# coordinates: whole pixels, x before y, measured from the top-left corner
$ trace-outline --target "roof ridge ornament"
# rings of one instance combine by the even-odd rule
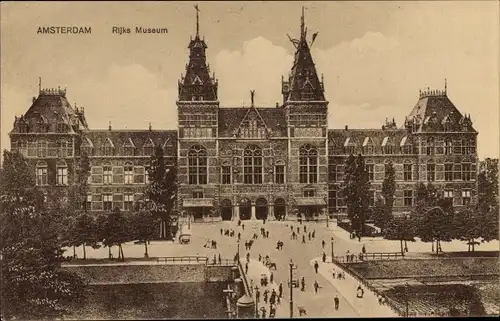
[[[199,38],[199,13],[200,11],[197,3],[196,5],[195,3],[194,7],[196,11],[196,38]]]

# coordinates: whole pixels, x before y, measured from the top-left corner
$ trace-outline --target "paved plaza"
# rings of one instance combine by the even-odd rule
[[[220,254],[223,259],[233,259],[238,250],[237,234],[242,233],[239,249],[243,266],[245,266],[247,253],[250,253],[250,262],[248,268],[248,282],[260,287],[260,275],[265,272],[269,277],[270,271],[258,259],[259,253],[263,259],[267,254],[278,267],[272,270],[275,281],[267,287],[270,291],[281,283],[283,284],[283,298],[277,309],[276,317],[289,317],[289,265],[290,259],[298,267],[294,272],[294,279],[305,279],[305,292],[299,288],[293,288],[294,317],[299,317],[299,307],[303,307],[307,313],[307,317],[367,317],[371,316],[388,317],[397,315],[388,307],[379,305],[375,295],[368,289],[364,288],[365,294],[362,299],[356,298],[356,290],[360,283],[346,273],[346,280],[334,280],[332,276],[333,268],[338,272],[341,268],[330,263],[332,236],[334,256],[345,255],[347,250],[358,255],[364,244],[368,252],[399,252],[399,241],[390,241],[377,238],[362,238],[361,242],[349,238],[349,233],[336,226],[336,222],[330,222],[328,228],[325,223],[307,223],[300,225],[296,222],[283,222],[241,221],[245,225],[238,227],[235,221],[214,223],[198,223],[191,226],[192,236],[190,244],[181,244],[177,242],[155,241],[148,245],[149,257],[200,255],[208,257],[212,260]],[[126,258],[142,258],[144,253],[144,245],[131,242],[123,245],[123,250]],[[464,242],[454,241],[443,243],[443,251],[466,251],[467,247]],[[431,251],[431,243],[409,242],[408,245],[410,253]],[[87,258],[108,258],[108,248],[92,249],[87,246]],[[498,241],[480,245],[479,250],[498,250]],[[252,239],[254,233],[258,235],[250,251],[245,250],[244,242]],[[220,229],[231,229],[236,232],[233,237],[221,235]],[[217,241],[217,250],[205,246],[209,240]],[[336,295],[340,298],[339,310],[335,310],[333,300]],[[269,238],[263,238],[260,232],[262,226],[269,232]],[[297,226],[300,230],[295,240],[291,240],[291,227],[297,234]],[[277,243],[280,240],[284,242],[283,250],[277,250]],[[313,284],[316,280],[320,286],[318,293],[315,293]],[[113,246],[112,251],[114,258],[118,255],[118,248]],[[264,289],[260,289],[261,295],[259,309],[263,304],[263,295]],[[327,256],[326,264],[321,261],[323,253]],[[317,274],[315,271],[314,264],[317,260],[319,266]],[[80,247],[76,253],[81,258],[83,253]],[[65,255],[71,256],[73,251],[70,247]],[[309,233],[314,231],[315,237],[309,240]],[[325,247],[321,247],[324,239]],[[303,232],[306,225],[307,232]]]

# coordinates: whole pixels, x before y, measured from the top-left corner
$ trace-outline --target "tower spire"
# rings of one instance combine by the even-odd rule
[[[305,38],[305,29],[304,12],[304,7],[302,7],[301,24],[301,40],[304,40]]]
[[[198,4],[197,4],[195,5],[194,6],[194,7],[196,11],[196,36],[198,39],[199,35],[199,11],[200,11],[198,7]]]
[[[447,80],[445,77],[445,84],[444,93],[446,96],[447,92]]]
[[[250,90],[251,96],[251,107],[254,107],[254,100],[255,90]]]
[[[41,77],[39,77],[39,87],[38,85],[39,89],[39,94],[41,91]]]

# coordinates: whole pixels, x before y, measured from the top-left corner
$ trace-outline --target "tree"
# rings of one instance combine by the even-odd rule
[[[99,243],[98,234],[98,229],[96,225],[96,221],[94,217],[90,216],[85,210],[76,216],[72,221],[71,233],[73,236],[71,239],[73,246],[83,246],[83,259],[86,259],[86,246],[90,246],[95,249],[100,247]]]
[[[417,230],[413,220],[407,217],[402,218],[394,218],[389,221],[385,230],[384,234],[384,238],[390,240],[400,240],[400,246],[401,254],[404,255],[404,253],[408,251],[406,241],[415,241],[414,236],[415,238]],[[403,249],[403,241],[405,241],[405,246]]]
[[[468,246],[468,251],[475,250],[475,245],[480,244],[475,240],[482,236],[481,233],[480,215],[476,210],[476,209],[470,206],[466,206],[457,210],[453,218],[453,226],[455,233],[455,237],[460,240],[467,242]]]
[[[383,232],[384,230],[393,217],[392,213],[386,208],[386,204],[383,200],[378,198],[377,200],[376,198],[375,206],[371,208],[371,218],[376,226],[380,228],[381,228]]]
[[[396,190],[395,177],[395,171],[392,162],[390,162],[386,165],[385,172],[385,177],[382,186],[382,194],[385,200],[386,209],[391,215],[393,206],[395,190]]]
[[[126,216],[123,214],[119,208],[115,208],[107,217],[104,229],[104,235],[103,244],[109,248],[115,245],[119,247],[118,259],[125,260],[123,251],[122,244],[133,239],[133,235],[130,230],[130,226]]]
[[[480,172],[478,176],[478,211],[480,215],[479,223],[481,227],[481,231],[482,241],[487,242],[496,239],[498,240],[499,234],[498,224],[499,218],[498,172],[498,159],[494,159],[486,158],[480,165]]]
[[[441,206],[438,205],[427,209],[422,215],[417,218],[418,225],[418,235],[423,242],[436,242],[436,255],[441,251],[441,241],[451,241],[455,234],[453,228],[453,212],[445,209]]]
[[[150,211],[156,217],[160,218],[162,223],[162,235],[159,237],[164,237],[168,239],[172,239],[172,232],[170,228],[173,220],[172,215],[176,213],[177,172],[175,166],[166,166],[164,158],[163,149],[161,146],[157,146],[154,154],[151,159],[151,167],[149,173],[148,172],[150,182],[146,189],[145,196],[147,200],[145,204],[146,209]]]
[[[62,317],[67,311],[68,303],[81,301],[85,293],[83,280],[75,274],[61,268],[61,264],[64,260],[62,249],[58,238],[59,228],[53,215],[54,211],[48,209],[43,195],[35,185],[34,169],[20,153],[4,151],[4,167],[2,171],[0,185],[0,229],[1,234],[0,245],[2,255],[1,278],[2,290],[1,295],[2,319],[53,319]]]
[[[131,225],[133,229],[134,237],[138,240],[144,242],[145,250],[144,257],[149,257],[148,250],[148,244],[152,238],[153,239],[157,232],[157,226],[158,219],[154,217],[150,211],[144,210],[139,210],[139,211],[131,215]]]
[[[347,211],[348,217],[351,221],[356,211],[355,207],[356,205],[356,196],[357,198],[356,189],[355,171],[356,169],[356,159],[351,153],[346,160],[345,166],[345,170],[344,181],[342,185],[342,193],[346,201]]]

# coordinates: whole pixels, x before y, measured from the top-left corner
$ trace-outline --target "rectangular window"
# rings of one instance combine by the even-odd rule
[[[471,201],[471,191],[469,190],[463,190],[462,193],[462,205],[469,205]]]
[[[284,184],[285,182],[285,166],[283,165],[276,165],[275,168],[275,184]]]
[[[92,197],[92,210],[95,211],[99,211],[103,210],[103,198],[102,194],[93,194]]]
[[[221,184],[231,184],[231,167],[229,166],[222,166],[221,169]]]
[[[453,190],[445,190],[443,196],[445,198],[453,198]]]
[[[193,198],[201,198],[205,197],[203,195],[203,191],[194,191],[192,195],[193,195]]]
[[[435,164],[427,164],[427,181],[435,181]]]
[[[143,152],[145,156],[149,156],[153,155],[154,151],[154,147],[152,146],[144,146],[143,148]]]
[[[91,171],[91,184],[103,184],[103,167],[99,166],[92,166]]]
[[[36,171],[36,185],[40,186],[47,185],[48,183],[47,172],[47,168],[45,167],[41,168],[37,168]]]
[[[113,156],[114,154],[114,148],[109,146],[107,147],[102,147],[102,156]]]
[[[318,166],[317,165],[317,157],[310,157],[309,160],[309,181],[308,183],[312,184],[317,183],[318,176],[317,173]]]
[[[366,166],[366,171],[368,172],[368,176],[370,181],[374,181],[374,166],[373,164],[369,164],[367,165]]]
[[[123,194],[113,194],[113,209],[118,208],[121,210],[123,210]]]
[[[337,172],[336,170],[337,175],[336,180],[339,181],[343,181],[344,177],[344,165],[337,165]]]
[[[144,182],[147,184],[149,184],[150,180],[149,177],[149,173],[151,169],[151,167],[149,166],[145,166],[145,173]]]
[[[404,206],[412,206],[413,204],[413,191],[411,190],[405,190],[404,193]]]
[[[461,164],[454,164],[453,171],[453,180],[461,180],[462,166]]]
[[[138,166],[134,167],[134,172],[133,183],[136,184],[144,184],[145,182],[145,178],[146,174],[145,172],[145,168],[141,166]]]
[[[332,164],[328,166],[328,180],[329,182],[333,182],[336,181],[337,173],[337,166],[334,164]]]
[[[110,166],[103,166],[103,183],[106,184],[112,184],[112,167]]]
[[[128,165],[124,167],[124,180],[125,184],[132,184],[133,182],[134,175],[133,170],[133,166],[130,165],[129,167]]]
[[[131,146],[127,146],[123,147],[123,155],[126,156],[134,156],[135,154],[135,148]]]
[[[120,166],[116,166],[112,168],[112,171],[113,175],[112,182],[114,184],[123,184],[124,182],[124,168]]]
[[[314,197],[315,195],[315,190],[304,190],[303,194],[305,198],[306,197]]]
[[[113,195],[111,194],[103,194],[103,210],[107,211],[111,211],[113,206]]]
[[[133,194],[125,194],[124,197],[124,210],[128,211],[133,210],[133,201],[134,199]]]
[[[91,211],[92,209],[92,194],[90,193],[88,193],[87,196],[86,200],[85,200],[83,205],[85,210]]]
[[[404,164],[404,180],[407,181],[411,181],[412,179],[412,164]]]
[[[448,163],[444,165],[444,175],[445,181],[452,181],[453,179],[453,165],[454,164]]]
[[[329,190],[328,205],[330,209],[335,209],[337,204],[337,191],[333,190],[331,190],[330,192]]]
[[[302,183],[308,183],[308,158],[306,157],[300,157],[299,160],[299,182]]]
[[[68,183],[68,168],[66,167],[59,167],[57,168],[56,183],[58,185],[67,185]]]
[[[405,145],[401,147],[401,150],[402,154],[411,154],[412,146]]]
[[[471,164],[469,163],[466,163],[462,164],[462,180],[466,181],[470,181],[471,179]]]

